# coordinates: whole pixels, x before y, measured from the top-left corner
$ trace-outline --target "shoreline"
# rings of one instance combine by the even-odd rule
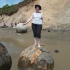
[[[47,49],[51,54],[54,59],[54,70],[70,70],[69,65],[70,67],[70,61],[69,63],[70,57],[70,30],[50,30],[50,32],[47,31],[49,30],[42,30],[42,32],[41,45]],[[8,51],[12,58],[12,62],[13,61],[11,70],[18,70],[17,63],[18,65],[18,60],[20,55],[23,50],[31,45],[33,45],[34,42],[33,37],[32,29],[30,28],[28,28],[28,32],[23,34],[20,34],[16,33],[16,30],[11,28],[0,28],[0,42],[3,42],[5,45]],[[56,53],[53,51],[58,50],[59,52],[60,53]]]

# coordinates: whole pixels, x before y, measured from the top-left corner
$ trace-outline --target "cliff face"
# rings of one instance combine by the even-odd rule
[[[45,20],[44,21],[46,24],[47,25],[59,27],[64,28],[70,26],[70,0],[40,0],[40,4],[42,5],[44,14],[44,18]]]
[[[10,16],[5,16],[7,15],[0,16],[0,20],[3,21],[3,20],[8,24],[6,25],[10,25],[11,22],[15,23],[16,22],[25,22],[31,15],[35,10],[34,7],[35,4],[40,4],[42,7],[42,11],[41,12],[43,13],[44,17],[43,26],[46,27],[50,27],[48,26],[54,27],[52,26],[59,27],[64,27],[62,28],[67,27],[69,27],[70,25],[70,0],[37,0],[35,1],[30,3],[20,8],[17,13],[14,14]],[[30,26],[31,24],[30,25],[31,22],[27,25]]]

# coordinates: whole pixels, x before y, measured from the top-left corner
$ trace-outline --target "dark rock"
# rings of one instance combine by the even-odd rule
[[[46,28],[44,28],[41,30],[45,31],[48,29]]]
[[[47,31],[50,32],[50,30]]]
[[[1,26],[1,28],[7,28],[9,26]]]
[[[27,30],[24,30],[26,31],[16,29],[16,32],[19,33],[27,33]]]
[[[12,65],[12,61],[10,56],[5,46],[1,43],[0,44],[0,70],[10,70],[10,69]]]
[[[48,21],[50,20],[49,18]]]
[[[55,50],[55,53],[59,53],[59,50]]]
[[[54,61],[49,51],[47,50],[43,47],[40,49],[34,46],[31,46],[26,49],[22,51],[24,52],[22,52],[18,61],[18,66],[19,70],[53,70],[54,66]]]
[[[42,29],[44,31],[47,29]]]

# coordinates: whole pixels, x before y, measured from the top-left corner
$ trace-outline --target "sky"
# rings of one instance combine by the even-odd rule
[[[24,0],[0,0],[0,7],[2,7],[7,4],[10,5],[16,4]]]

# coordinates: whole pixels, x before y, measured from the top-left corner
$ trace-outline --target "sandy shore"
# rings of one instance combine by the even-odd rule
[[[61,30],[57,31],[59,30],[51,30],[49,33],[46,29],[45,31],[42,31],[42,37],[41,41],[42,39],[41,44],[42,46],[49,50],[52,55],[54,59],[54,70],[70,70],[69,65],[70,67],[70,31]],[[28,29],[28,32],[24,34],[17,34],[15,29],[9,28],[0,28],[0,42],[2,42],[7,48],[12,58],[13,63],[12,66],[11,70],[18,70],[17,65],[20,54],[23,50],[29,46],[34,44],[32,30],[30,29]],[[58,50],[59,50],[59,53],[56,53],[53,51]]]

